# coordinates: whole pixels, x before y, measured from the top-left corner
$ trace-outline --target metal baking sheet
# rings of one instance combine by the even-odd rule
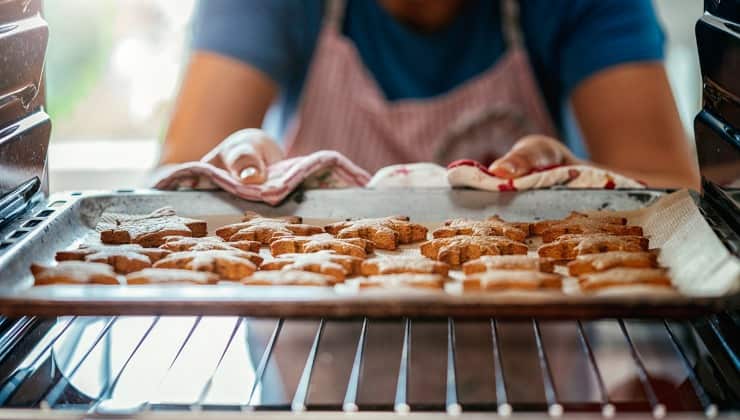
[[[624,295],[573,296],[556,293],[494,293],[460,294],[394,291],[346,293],[329,288],[294,287],[248,287],[237,285],[197,286],[55,286],[33,287],[29,267],[32,262],[50,263],[56,251],[73,246],[94,233],[95,226],[104,212],[143,214],[164,206],[172,206],[181,215],[225,222],[236,219],[247,209],[267,215],[299,215],[309,219],[326,220],[404,214],[418,222],[432,224],[454,217],[482,218],[496,213],[508,220],[533,220],[562,217],[574,210],[632,210],[644,208],[666,192],[647,190],[546,190],[512,193],[496,193],[466,190],[430,189],[406,190],[314,190],[296,193],[278,207],[240,200],[221,192],[118,191],[111,193],[90,192],[58,194],[41,203],[31,217],[19,221],[2,235],[7,239],[0,243],[0,312],[5,315],[121,315],[125,314],[232,315],[283,317],[430,317],[482,318],[491,316],[516,318],[531,317],[550,318],[645,317],[687,317],[737,307],[738,296],[691,297],[678,294],[647,293]]]

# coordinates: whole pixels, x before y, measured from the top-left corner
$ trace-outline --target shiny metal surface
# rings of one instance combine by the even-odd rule
[[[121,287],[60,286],[32,287],[32,278],[28,268],[32,262],[51,262],[56,251],[70,247],[88,235],[95,235],[94,227],[104,212],[148,213],[163,206],[172,206],[180,215],[217,220],[236,220],[247,209],[270,215],[296,214],[309,219],[327,220],[354,217],[379,217],[391,214],[405,214],[422,223],[438,223],[451,217],[483,218],[495,214],[513,220],[532,220],[562,217],[573,210],[602,209],[627,210],[643,207],[662,195],[661,190],[609,191],[543,190],[515,193],[496,193],[468,190],[429,189],[393,190],[311,190],[295,194],[280,206],[274,207],[240,200],[221,192],[168,192],[146,191],[109,193],[74,193],[57,195],[9,228],[0,245],[0,311],[6,314],[61,315],[142,315],[155,313],[173,315],[239,315],[269,317],[325,317],[336,318],[359,317],[461,317],[474,318],[482,316],[515,317],[584,318],[630,316],[637,313],[644,317],[692,316],[731,307],[737,303],[738,296],[698,296],[647,294],[623,296],[586,296],[551,294],[532,295],[468,294],[441,293],[437,294],[345,293],[330,288],[272,287],[250,287],[222,284],[217,287],[185,286],[174,288],[165,286]]]
[[[48,25],[40,14],[41,0],[0,0],[0,72],[0,195],[35,176],[42,180],[42,189],[48,193],[48,178],[46,173],[47,151],[50,136],[51,124],[49,117],[43,112],[44,100],[43,71],[49,34]]]
[[[705,323],[724,323],[728,318],[711,318],[689,322],[624,320],[574,322],[482,320],[478,321],[359,320],[261,320],[237,317],[67,317],[48,323],[43,337],[13,345],[17,352],[28,346],[27,356],[10,367],[6,360],[0,360],[2,378],[0,418],[10,418],[18,412],[10,409],[24,407],[39,416],[110,416],[146,418],[165,417],[174,410],[186,418],[193,412],[205,418],[228,418],[236,413],[278,418],[280,413],[303,412],[309,419],[312,413],[372,413],[382,417],[392,412],[458,415],[471,419],[483,413],[497,412],[503,416],[525,417],[534,414],[568,418],[583,415],[626,418],[676,416],[710,417],[730,415],[740,407],[740,388],[730,382],[737,371],[710,369],[722,348],[704,353],[694,329]],[[346,396],[354,386],[357,397],[348,402]]]

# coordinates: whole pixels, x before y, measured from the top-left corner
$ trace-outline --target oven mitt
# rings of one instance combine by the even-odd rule
[[[254,201],[262,201],[271,205],[277,205],[294,190],[302,185],[306,188],[344,188],[365,186],[370,179],[370,174],[356,165],[343,155],[334,151],[319,151],[305,156],[286,159],[271,165],[267,168],[267,180],[261,184],[243,184],[227,171],[205,162],[192,162],[175,165],[160,173],[154,181],[154,188],[165,190],[190,189],[211,189],[217,187],[243,199]]]
[[[449,184],[447,178],[447,170],[442,166],[432,163],[414,163],[410,164],[400,164],[387,166],[378,170],[366,186],[369,188],[378,189],[407,188],[411,187],[432,188],[449,188]]]
[[[469,160],[462,160],[448,164],[447,175],[449,183],[452,187],[467,187],[491,191],[516,191],[548,188],[558,186],[575,189],[586,188],[614,189],[618,188],[637,189],[645,188],[645,184],[610,171],[585,165],[563,165],[534,171],[526,175],[513,179],[505,179],[497,177],[488,171],[487,167],[475,161]]]

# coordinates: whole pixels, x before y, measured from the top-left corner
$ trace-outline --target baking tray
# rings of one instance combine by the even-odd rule
[[[737,293],[706,296],[688,296],[680,294],[636,293],[625,295],[572,296],[555,293],[493,293],[461,294],[384,291],[342,293],[330,288],[293,287],[246,287],[238,285],[198,286],[148,286],[126,287],[91,286],[57,286],[33,287],[29,267],[32,262],[51,263],[56,251],[74,246],[84,238],[94,235],[95,226],[104,213],[143,214],[164,206],[172,206],[180,215],[207,219],[211,230],[222,224],[236,220],[247,209],[267,215],[300,215],[307,219],[330,220],[403,214],[418,222],[432,224],[454,217],[482,218],[496,213],[508,220],[533,220],[564,217],[571,211],[608,210],[625,211],[638,210],[659,200],[667,192],[650,190],[545,190],[505,193],[443,189],[347,190],[312,190],[295,193],[277,207],[241,200],[221,192],[164,192],[147,190],[56,194],[40,203],[30,217],[18,221],[3,233],[6,240],[0,244],[0,312],[4,315],[237,315],[261,317],[311,317],[348,318],[352,317],[483,318],[493,316],[504,318],[549,318],[650,317],[687,317],[737,308],[740,300]]]

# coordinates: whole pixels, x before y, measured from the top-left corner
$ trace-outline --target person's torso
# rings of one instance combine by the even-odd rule
[[[431,98],[447,93],[491,68],[506,51],[506,45],[502,31],[499,0],[468,0],[455,18],[445,27],[430,33],[422,33],[399,22],[374,0],[348,0],[342,32],[355,45],[365,67],[388,100]],[[554,63],[545,64],[547,46],[558,26],[556,22],[545,17],[552,6],[548,6],[549,0],[529,0],[522,8],[521,24],[534,72],[546,103],[555,121],[559,121],[560,97],[555,81],[559,78],[553,71]],[[280,99],[269,119],[274,131],[281,136],[298,106],[324,15],[324,2],[312,0],[303,4],[301,12],[304,16],[305,27],[301,29],[300,44],[296,45],[297,65],[290,79],[285,82]],[[528,31],[536,25],[528,23],[541,20],[537,31]],[[541,2],[546,7],[538,7]]]

